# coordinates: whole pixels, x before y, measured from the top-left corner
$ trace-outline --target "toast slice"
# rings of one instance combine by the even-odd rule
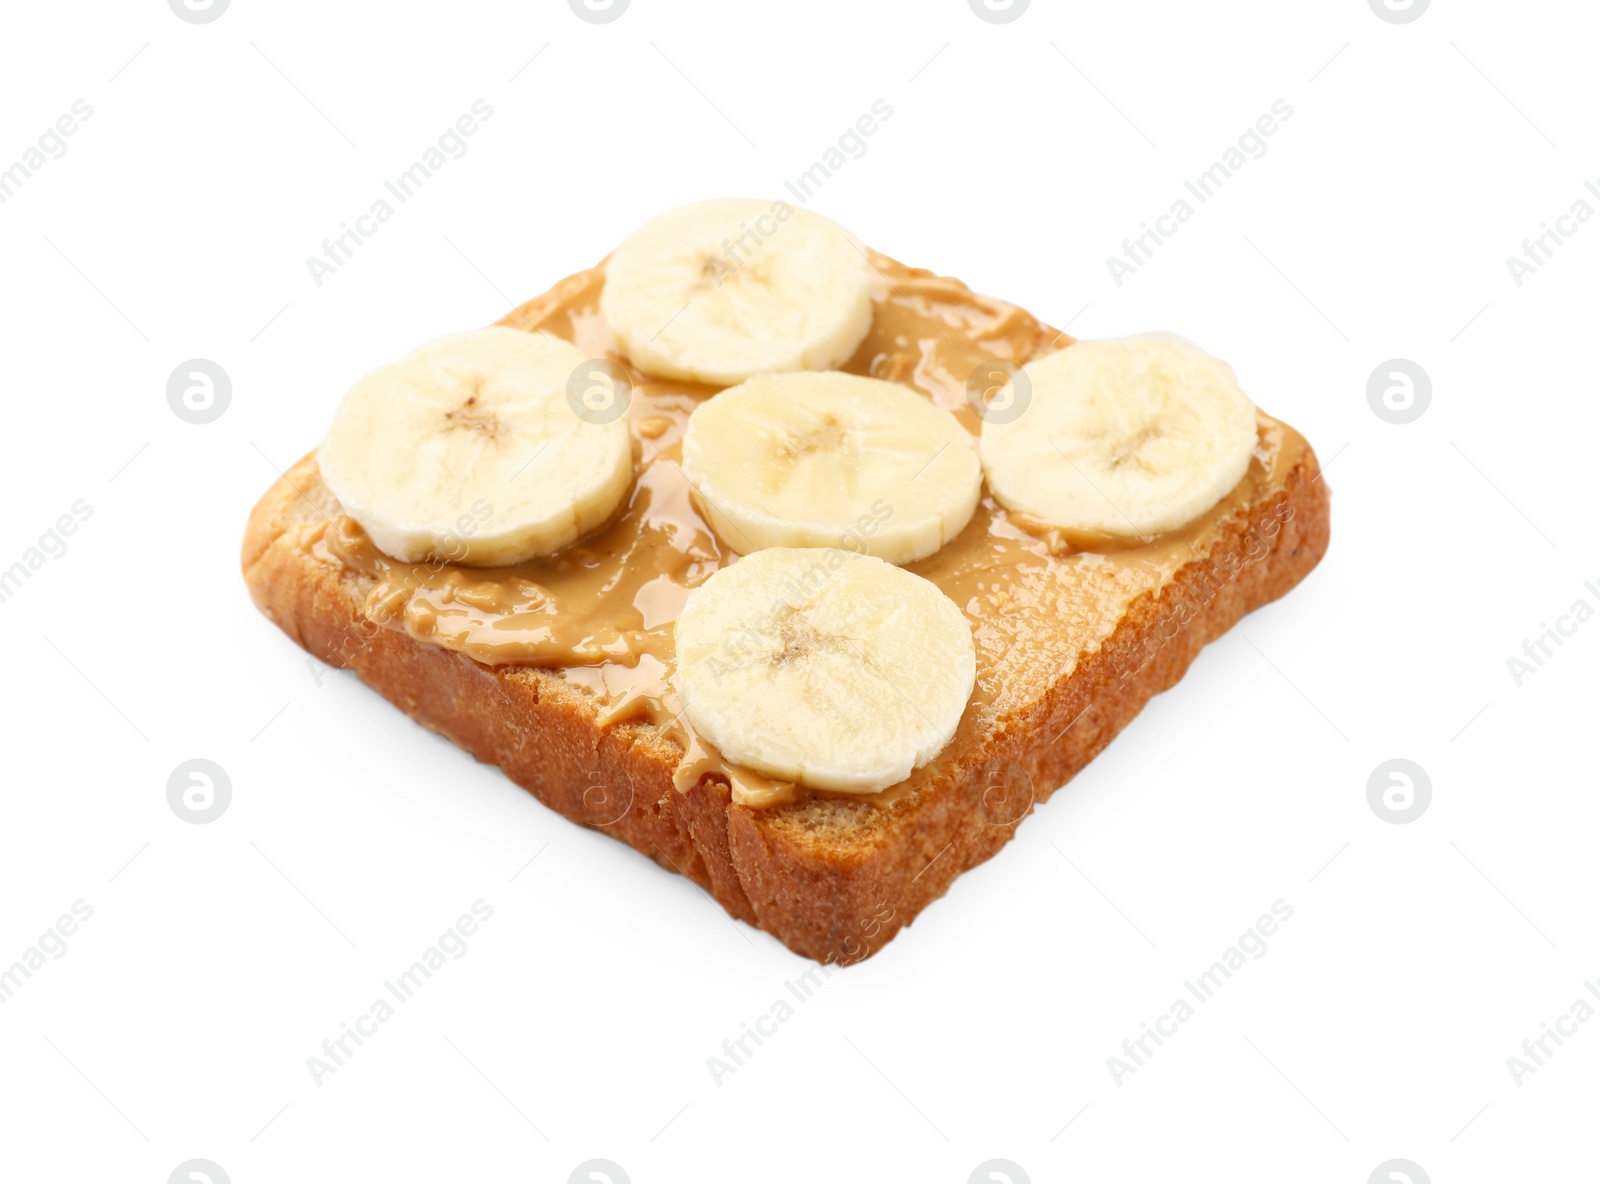
[[[1312,449],[1292,428],[1260,414],[1257,452],[1242,483],[1196,523],[1144,546],[1120,551],[1080,551],[1023,533],[989,498],[959,540],[910,569],[940,584],[969,616],[978,644],[978,689],[956,736],[942,753],[900,785],[866,798],[823,794],[761,807],[742,804],[713,761],[692,782],[680,774],[686,758],[683,730],[651,717],[617,712],[593,679],[559,667],[486,661],[397,627],[375,624],[370,606],[382,580],[328,540],[354,530],[308,454],[269,489],[250,515],[242,552],[244,577],[257,606],[309,654],[353,672],[415,719],[506,774],[567,819],[606,831],[704,888],[733,916],[771,933],[796,953],[845,965],[874,954],[965,871],[995,855],[1025,816],[1097,755],[1154,694],[1175,684],[1202,648],[1253,609],[1285,594],[1319,562],[1329,538],[1328,494]],[[874,332],[845,369],[904,382],[967,418],[965,377],[985,357],[1024,362],[1071,343],[1017,307],[973,294],[962,285],[874,254]],[[514,311],[501,323],[554,334],[601,358],[611,342],[596,308],[604,263]],[[675,437],[652,429],[652,452],[670,464]],[[690,401],[673,388],[654,409]],[[637,377],[647,404],[652,382]]]

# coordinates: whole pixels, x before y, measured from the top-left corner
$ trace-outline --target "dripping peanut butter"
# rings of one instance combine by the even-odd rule
[[[685,750],[675,781],[684,789],[710,773],[728,779],[736,803],[760,807],[794,800],[803,791],[726,763],[688,728],[672,688],[673,625],[689,592],[734,557],[698,512],[679,462],[681,440],[690,412],[719,388],[653,378],[629,369],[636,480],[626,503],[608,524],[557,555],[506,568],[473,568],[447,563],[404,564],[381,553],[354,520],[338,512],[304,536],[315,556],[362,572],[374,581],[364,609],[369,620],[488,663],[549,667],[596,698],[601,726],[634,719],[660,725]],[[934,555],[907,567],[938,585],[968,615],[977,647],[977,683],[958,738],[986,719],[1024,705],[1030,689],[1071,670],[1079,655],[1104,641],[1135,597],[1161,587],[1187,560],[1204,554],[1219,522],[1255,502],[1262,487],[1280,482],[1307,446],[1288,426],[1258,413],[1258,449],[1244,478],[1219,504],[1184,527],[1142,544],[1059,538],[984,498],[964,531]],[[873,324],[845,371],[902,383],[925,394],[976,434],[981,422],[968,404],[967,379],[983,362],[999,358],[1019,365],[1071,343],[1016,306],[974,294],[959,282],[909,268],[874,253]],[[611,352],[611,336],[598,311],[604,265],[568,278],[500,323],[563,338],[591,357],[626,362]],[[886,805],[915,785],[918,774],[870,799]],[[470,513],[457,528],[473,529]]]

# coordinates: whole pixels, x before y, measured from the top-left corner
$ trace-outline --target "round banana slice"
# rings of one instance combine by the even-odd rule
[[[758,373],[830,369],[850,359],[871,325],[870,270],[862,248],[847,231],[824,217],[777,202],[724,199],[697,203],[662,214],[633,233],[608,259],[600,307],[620,349],[639,369],[662,377],[726,386]]]
[[[847,793],[872,793],[899,782],[942,750],[956,732],[975,684],[975,649],[970,627],[960,609],[933,583],[872,557],[836,549],[773,548],[751,554],[720,570],[691,593],[675,625],[676,669],[674,680],[691,726],[729,760],[775,778]]]
[[[1238,385],[1231,367],[1174,334],[1151,334],[1120,339],[1079,342],[1023,367],[1031,388],[1025,408],[985,419],[978,447],[991,492],[1004,507],[1070,533],[1140,539],[1181,527],[1209,509],[1243,478],[1257,443],[1256,408]]]
[[[837,547],[869,554],[899,565],[932,554],[966,527],[980,498],[982,475],[974,440],[954,416],[907,388],[891,382],[834,372],[757,376],[702,403],[690,417],[683,443],[683,466],[716,533],[731,548],[743,554],[769,547]]]
[[[325,482],[344,508],[386,554],[407,562],[438,560],[488,566],[506,565],[555,552],[608,519],[628,493],[632,480],[632,445],[626,417],[582,417],[568,397],[568,380],[588,359],[566,341],[495,326],[440,339],[359,379],[346,395],[316,456]]]

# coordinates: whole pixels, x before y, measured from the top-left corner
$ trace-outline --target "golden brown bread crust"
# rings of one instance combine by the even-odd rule
[[[709,777],[684,793],[672,785],[680,747],[647,724],[597,725],[595,704],[552,671],[512,666],[488,667],[466,656],[368,623],[361,608],[370,586],[360,574],[314,556],[303,539],[331,511],[312,456],[302,460],[268,491],[250,516],[241,560],[254,603],[298,644],[323,661],[347,668],[418,721],[490,764],[574,822],[601,828],[706,889],[731,915],[770,932],[792,950],[820,961],[851,963],[875,953],[966,870],[990,858],[1008,841],[1021,818],[1097,755],[1154,694],[1175,684],[1204,645],[1222,634],[1246,613],[1286,593],[1318,563],[1329,542],[1328,493],[1309,447],[1279,485],[1266,486],[1248,509],[1221,522],[1211,548],[1184,565],[1161,591],[1133,600],[1109,639],[1054,682],[1026,709],[1003,717],[950,761],[942,778],[887,807],[832,798],[757,811],[733,804],[727,784]]]

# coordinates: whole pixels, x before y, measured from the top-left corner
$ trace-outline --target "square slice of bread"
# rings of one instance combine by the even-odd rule
[[[1288,427],[1263,415],[1252,476],[1160,561],[1089,555],[1044,556],[1039,563],[1109,566],[1092,596],[1059,594],[1019,617],[1002,583],[965,604],[979,642],[979,685],[1004,688],[970,709],[954,741],[900,789],[867,800],[828,796],[759,809],[736,804],[726,780],[711,773],[681,791],[673,781],[684,750],[664,729],[641,720],[601,724],[602,703],[558,669],[489,664],[369,620],[364,609],[376,581],[314,544],[342,512],[308,454],[270,488],[250,515],[242,555],[244,576],[257,607],[309,653],[355,674],[422,724],[505,773],[551,808],[580,824],[600,828],[700,885],[735,917],[767,931],[797,953],[828,963],[854,963],[878,951],[964,871],[994,856],[1025,818],[1100,752],[1154,694],[1175,685],[1202,648],[1255,608],[1285,594],[1319,562],[1329,542],[1328,494],[1311,447]],[[962,299],[995,324],[1027,318],[1026,353],[1044,353],[1051,332],[1011,306],[969,294],[963,286],[874,255],[879,305],[913,311],[948,340],[933,318],[960,333]],[[565,281],[503,322],[578,338],[598,331],[592,315],[571,315],[570,294],[596,288],[600,268]],[[890,377],[882,354],[860,360],[859,370]]]

